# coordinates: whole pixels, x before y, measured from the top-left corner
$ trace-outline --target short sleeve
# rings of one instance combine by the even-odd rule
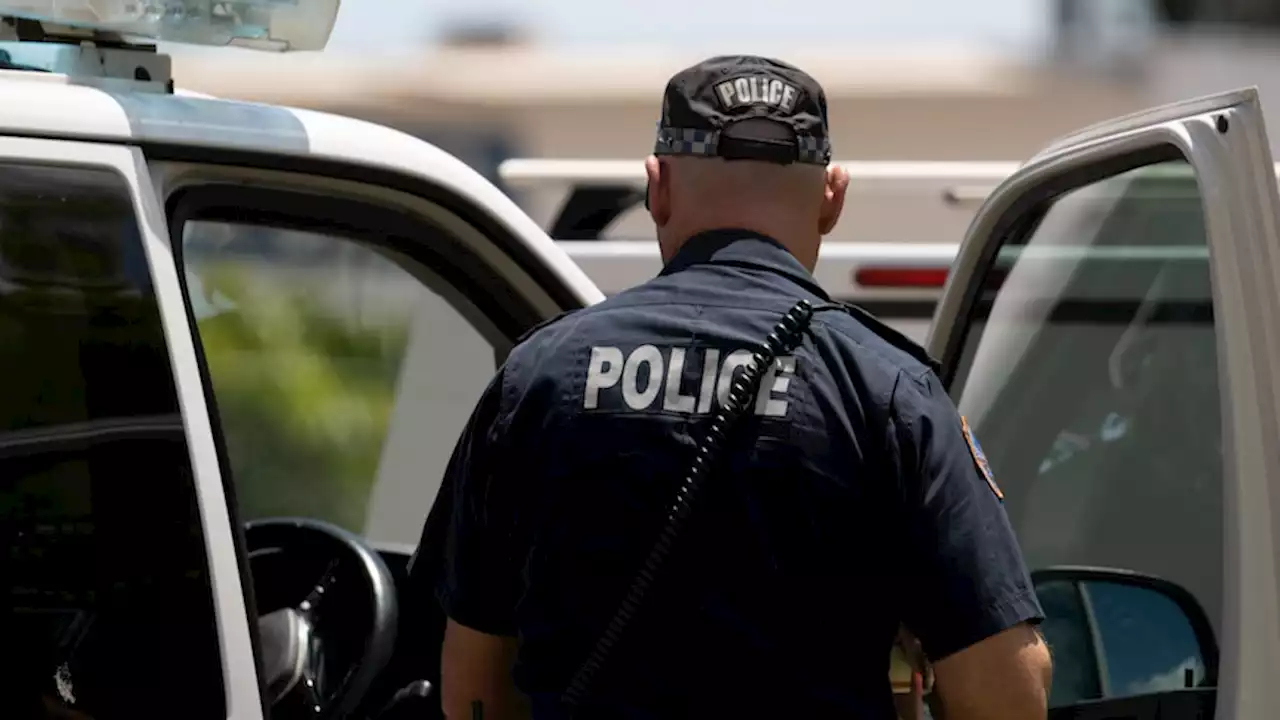
[[[1040,622],[1043,614],[1003,504],[1003,498],[975,436],[931,372],[916,382],[903,377],[894,393],[889,442],[898,455],[905,504],[906,556],[902,558],[900,597],[903,623],[920,641],[929,659],[936,661],[1019,624]]]
[[[514,609],[521,592],[520,568],[524,558],[516,525],[518,503],[516,481],[518,474],[509,471],[510,458],[505,454],[502,415],[503,375],[501,369],[483,393],[456,446],[443,479],[440,497],[453,503],[448,516],[444,552],[444,567],[435,590],[445,612],[454,621],[478,631],[495,635],[515,635]]]

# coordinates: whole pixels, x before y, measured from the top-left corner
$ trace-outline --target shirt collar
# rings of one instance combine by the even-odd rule
[[[745,265],[769,271],[788,278],[826,301],[831,300],[808,270],[779,242],[763,234],[741,229],[718,229],[700,233],[690,237],[665,266],[659,275],[669,275],[699,264]]]

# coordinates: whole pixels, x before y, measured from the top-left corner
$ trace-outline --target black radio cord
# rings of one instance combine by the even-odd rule
[[[562,698],[564,705],[571,710],[583,706],[598,675],[647,596],[655,579],[668,560],[677,538],[686,525],[694,504],[702,494],[705,482],[723,448],[732,427],[754,398],[765,374],[778,358],[795,350],[802,341],[816,309],[806,300],[800,300],[788,311],[760,346],[731,386],[727,400],[714,417],[705,436],[696,449],[692,463],[680,486],[668,513],[667,521],[619,607],[587,659],[575,674]]]

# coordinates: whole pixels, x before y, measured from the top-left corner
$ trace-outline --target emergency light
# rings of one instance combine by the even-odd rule
[[[341,0],[0,0],[0,15],[84,30],[116,33],[125,36],[138,36],[160,41],[213,46],[233,45],[266,50],[288,51],[323,49],[331,33]]]

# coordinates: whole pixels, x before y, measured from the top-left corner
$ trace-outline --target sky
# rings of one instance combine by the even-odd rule
[[[916,44],[978,45],[996,51],[1020,53],[1038,48],[1046,34],[1053,0],[808,0],[802,3],[779,0],[435,0],[345,0],[327,50],[334,52],[403,52],[431,41],[441,27],[455,21],[510,18],[527,26],[536,41],[546,45],[589,48],[628,46],[666,46],[693,52],[792,50],[816,43],[826,47]]]

